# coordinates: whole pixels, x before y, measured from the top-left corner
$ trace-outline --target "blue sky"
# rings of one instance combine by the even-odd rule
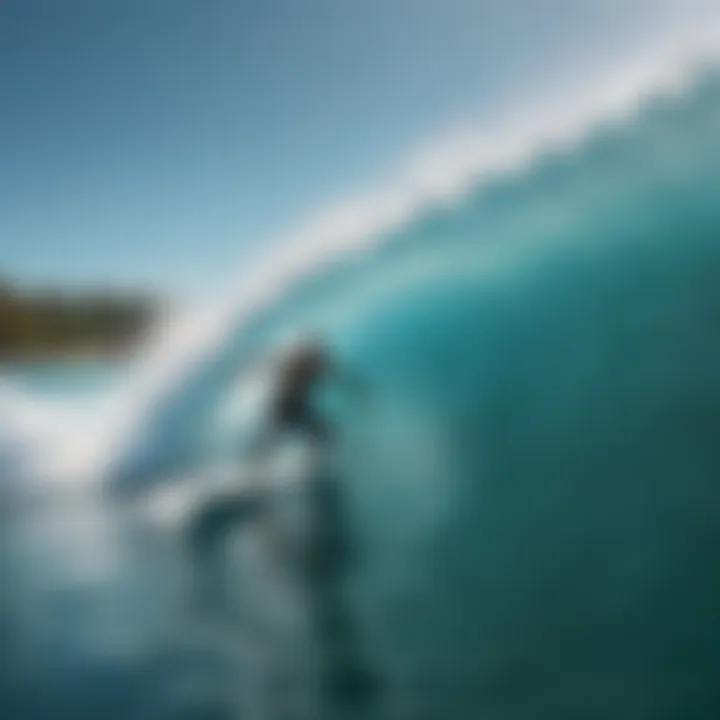
[[[268,243],[331,202],[386,177],[406,153],[457,121],[471,122],[564,76],[587,77],[612,60],[630,54],[657,35],[670,35],[701,1],[641,0],[96,0],[1,0],[0,5],[0,272],[25,282],[110,287],[149,285],[179,296],[200,294],[232,283],[242,266],[266,248]]]

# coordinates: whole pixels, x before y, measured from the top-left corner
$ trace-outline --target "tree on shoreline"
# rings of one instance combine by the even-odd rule
[[[116,355],[125,353],[133,347],[157,315],[160,305],[158,298],[148,295],[66,292],[53,290],[33,291],[22,291],[0,278],[0,360],[25,359],[91,354]]]

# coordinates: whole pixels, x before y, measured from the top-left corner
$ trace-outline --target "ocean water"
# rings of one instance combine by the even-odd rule
[[[695,79],[682,95],[651,100],[626,121],[597,127],[575,148],[551,148],[531,165],[484,183],[453,206],[431,209],[376,241],[372,249],[306,275],[277,301],[232,325],[145,408],[92,492],[85,484],[24,503],[3,527],[5,577],[2,693],[9,717],[241,717],[237,697],[258,691],[234,651],[260,654],[278,639],[271,633],[253,639],[226,625],[222,642],[198,643],[183,620],[181,558],[159,520],[120,511],[120,499],[163,489],[189,477],[200,483],[207,469],[228,458],[226,406],[250,390],[235,383],[239,369],[298,327],[318,331],[370,390],[361,407],[330,396],[341,440],[337,450],[358,558],[346,590],[347,602],[383,690],[382,701],[361,713],[362,718],[430,718],[516,720],[543,718],[712,718],[720,714],[720,619],[720,159],[720,79],[710,72]],[[264,600],[284,601],[269,587]]]
[[[127,371],[127,367],[123,363],[117,362],[88,361],[67,363],[51,362],[17,363],[4,367],[2,371],[3,379],[27,394],[43,398],[55,397],[72,399],[101,393],[118,385]]]

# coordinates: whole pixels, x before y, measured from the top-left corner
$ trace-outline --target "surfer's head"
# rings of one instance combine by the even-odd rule
[[[283,364],[287,372],[300,376],[309,381],[315,380],[322,376],[329,368],[329,352],[327,346],[319,336],[314,334],[305,334],[288,348],[284,355]]]

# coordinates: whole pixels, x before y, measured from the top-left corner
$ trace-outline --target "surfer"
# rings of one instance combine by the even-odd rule
[[[308,609],[319,666],[320,704],[354,704],[369,699],[375,690],[374,676],[360,659],[354,624],[342,595],[342,587],[352,565],[353,553],[343,509],[341,482],[336,474],[328,470],[327,458],[331,455],[333,435],[329,423],[315,407],[315,389],[331,376],[351,377],[347,372],[340,373],[326,346],[316,338],[309,338],[294,346],[277,360],[274,386],[265,428],[253,454],[268,458],[275,452],[281,439],[287,435],[297,435],[315,459],[315,466],[290,488],[290,503],[302,517],[294,523],[282,509],[287,504],[288,487],[278,490],[269,479],[231,493],[220,493],[203,501],[188,528],[189,549],[194,566],[198,569],[197,586],[205,613],[216,613],[222,609],[222,582],[216,582],[223,575],[218,569],[224,537],[240,525],[253,525],[265,539],[270,561],[288,577]]]
[[[319,449],[328,449],[332,438],[329,424],[316,407],[316,390],[322,385],[331,381],[338,385],[343,385],[357,396],[361,387],[357,377],[333,359],[329,349],[317,336],[307,336],[277,358],[275,373],[276,381],[270,404],[266,438],[261,446],[271,445],[284,433],[298,433]]]
[[[330,354],[325,345],[315,338],[305,338],[274,360],[273,376],[274,386],[269,402],[268,414],[263,431],[249,451],[254,459],[266,460],[275,450],[278,442],[286,434],[299,434],[315,451],[329,449],[331,435],[328,423],[316,409],[313,402],[314,390],[330,373],[335,364],[330,362]],[[222,602],[219,575],[213,568],[221,559],[218,551],[226,535],[235,528],[264,515],[263,522],[266,528],[278,525],[270,520],[271,488],[257,478],[253,485],[224,488],[220,491],[211,490],[199,499],[195,510],[187,524],[186,535],[194,566],[198,569],[194,591],[195,610],[210,613]],[[325,517],[338,514],[328,507],[328,512],[320,513]]]

